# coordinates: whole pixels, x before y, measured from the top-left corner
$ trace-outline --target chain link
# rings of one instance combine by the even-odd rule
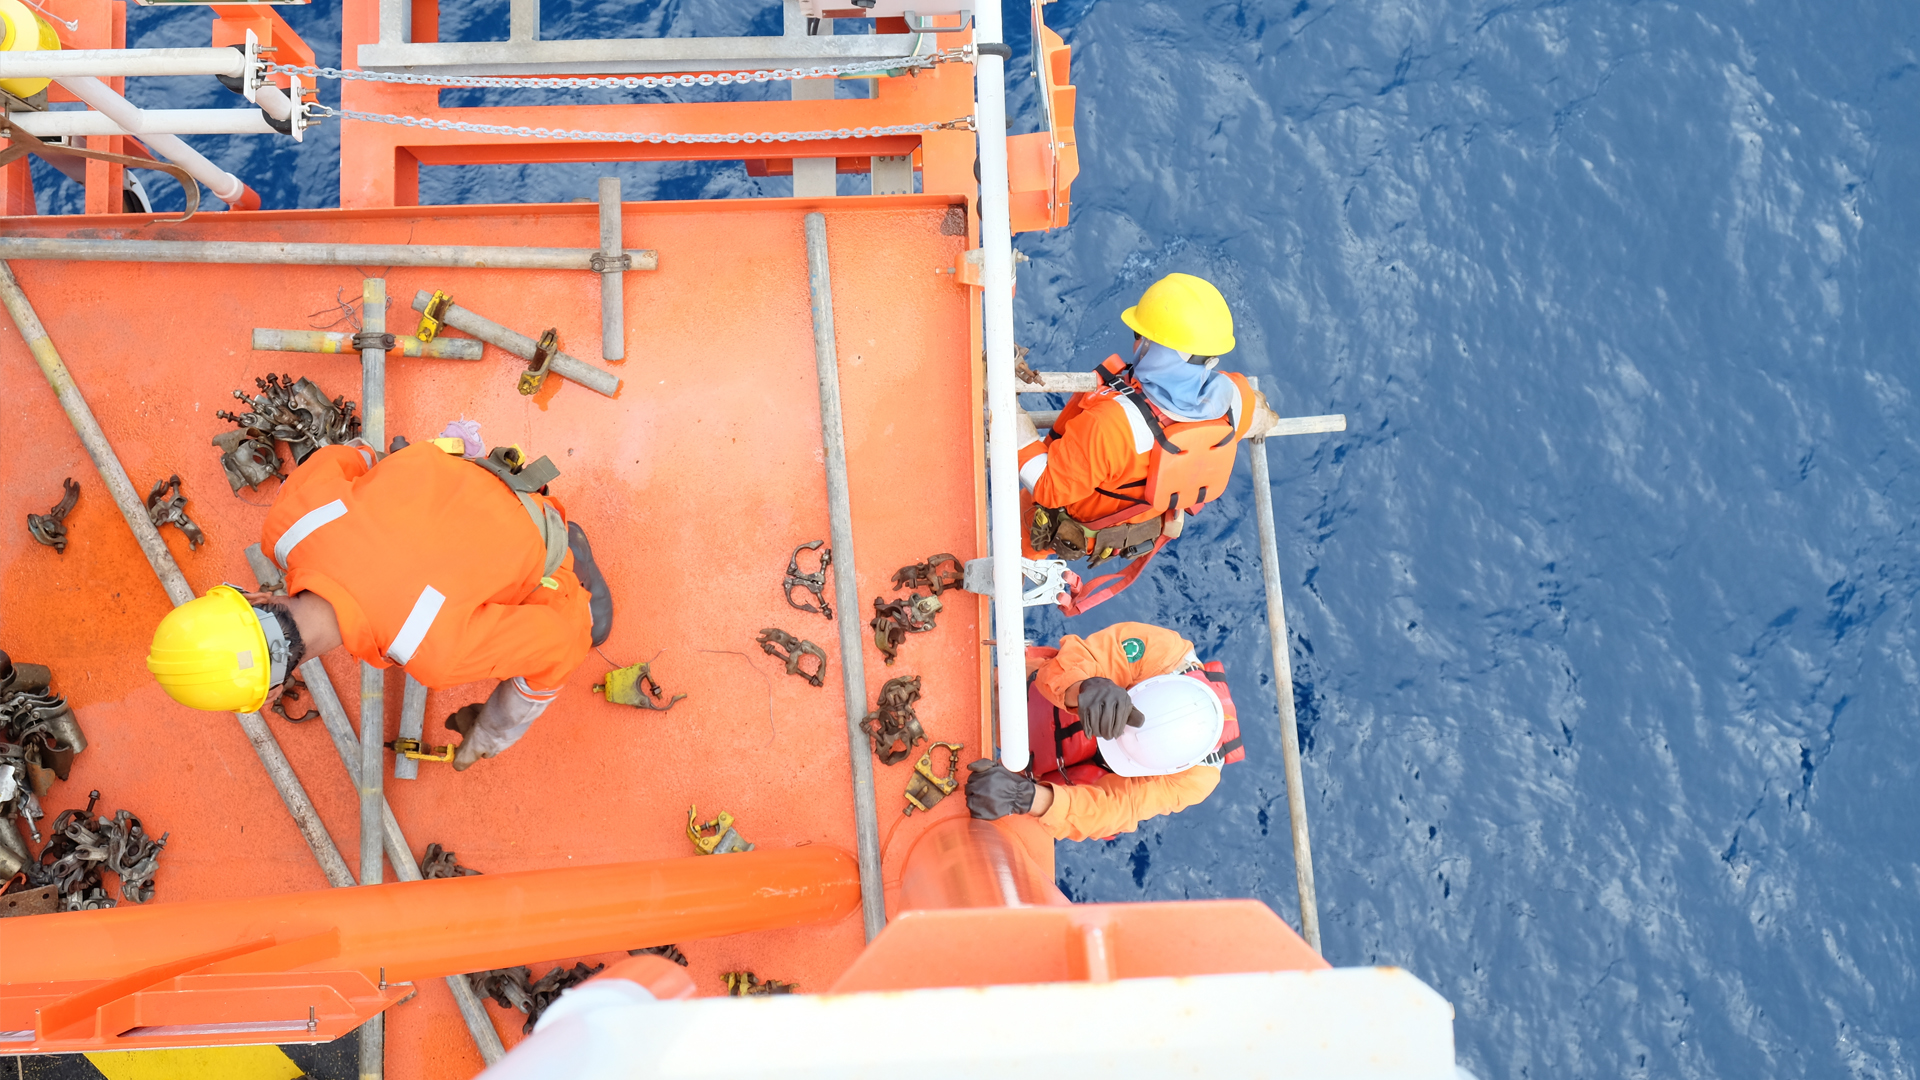
[[[670,87],[718,86],[925,69],[943,63],[965,61],[971,58],[971,46],[919,56],[835,65],[682,75],[658,75],[611,77],[464,76],[372,71],[266,63],[262,66],[266,73],[346,80],[462,88],[546,89],[654,89]]]
[[[346,119],[444,131],[534,138],[608,142],[661,143],[768,143],[875,137],[916,134],[938,130],[974,129],[972,116],[944,122],[932,122],[791,132],[679,133],[647,132],[613,132],[496,125],[329,108],[309,105],[309,109],[322,110],[318,115],[342,117]]]

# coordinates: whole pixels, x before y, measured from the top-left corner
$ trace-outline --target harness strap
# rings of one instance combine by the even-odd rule
[[[497,447],[484,458],[467,459],[501,480],[518,498],[542,541],[545,552],[542,577],[549,578],[560,565],[568,550],[568,535],[565,521],[551,504],[535,500],[532,496],[560,475],[557,467],[545,456],[530,463],[514,464],[523,460],[515,447]]]
[[[1151,404],[1138,387],[1119,372],[1103,364],[1098,370],[1106,388],[1124,397],[1125,401],[1133,405],[1162,450],[1177,455],[1185,452],[1166,437],[1164,428]],[[1129,366],[1125,371],[1132,371]]]
[[[1069,617],[1080,615],[1125,590],[1141,573],[1152,559],[1170,540],[1164,535],[1155,540],[1153,547],[1143,555],[1133,560],[1123,571],[1086,581],[1069,595],[1067,603],[1061,606],[1062,613]]]

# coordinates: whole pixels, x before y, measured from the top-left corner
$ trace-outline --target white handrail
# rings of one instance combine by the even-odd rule
[[[0,77],[5,79],[193,75],[222,75],[232,78],[242,78],[248,61],[245,54],[237,48],[203,48],[60,50],[0,53]]]
[[[989,534],[994,569],[992,600],[1001,763],[1010,770],[1024,770],[1030,758],[1026,725],[1025,652],[1017,416],[1012,329],[1013,259],[1012,255],[1005,108],[1005,58],[990,46],[1002,45],[1001,0],[982,0],[975,9],[976,121],[978,133],[980,176],[980,231],[983,260],[982,318],[987,370]]]
[[[10,122],[38,138],[127,135],[145,138],[157,134],[276,134],[259,109],[249,107],[242,109],[190,109],[141,110],[141,121],[146,130],[132,130],[117,123],[105,113],[96,111],[21,112],[11,115]]]
[[[242,181],[214,164],[175,135],[151,130],[142,111],[97,78],[85,76],[58,79],[62,87],[127,131],[139,133],[140,140],[155,154],[180,166],[230,207],[238,205],[252,193]],[[240,55],[232,50],[224,50],[236,56]]]

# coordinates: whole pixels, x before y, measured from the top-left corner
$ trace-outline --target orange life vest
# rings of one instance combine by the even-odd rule
[[[1033,673],[1029,675],[1029,748],[1033,758],[1034,777],[1040,781],[1068,785],[1091,783],[1112,772],[1100,757],[1098,741],[1085,733],[1076,711],[1052,704],[1038,689]],[[1184,674],[1202,681],[1221,701],[1226,719],[1222,734],[1212,754],[1201,763],[1219,766],[1244,760],[1245,752],[1237,721],[1236,710],[1226,683],[1223,665],[1214,660]],[[1045,659],[1057,654],[1058,649],[1029,647],[1029,659]]]
[[[1113,489],[1097,488],[1100,494],[1132,504],[1094,521],[1081,523],[1091,531],[1182,512],[1195,512],[1226,489],[1237,454],[1238,443],[1249,434],[1256,396],[1244,374],[1225,373],[1239,391],[1225,416],[1201,421],[1176,421],[1150,402],[1129,366],[1115,353],[1095,369],[1104,387],[1075,397],[1062,412],[1056,428],[1077,413],[1110,399],[1126,416],[1135,433],[1136,446],[1148,455],[1146,476]],[[1079,615],[1125,590],[1170,538],[1163,535],[1121,572],[1090,579],[1073,588],[1062,610],[1067,616]]]

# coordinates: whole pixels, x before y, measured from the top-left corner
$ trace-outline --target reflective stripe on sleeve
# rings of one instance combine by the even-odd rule
[[[547,690],[533,690],[523,677],[516,676],[511,682],[515,691],[524,699],[533,702],[549,702],[558,696],[562,688],[558,687]]]
[[[1019,473],[1021,484],[1029,491],[1033,490],[1046,467],[1048,458],[1048,454],[1042,453],[1029,460],[1026,464],[1022,466]]]
[[[283,571],[289,569],[287,561],[293,549],[316,530],[346,515],[347,509],[341,500],[336,500],[310,510],[285,531],[274,547],[274,560]]]
[[[1155,445],[1155,440],[1152,432],[1138,408],[1131,398],[1117,394],[1115,398],[1127,417],[1133,434],[1136,455],[1149,452]]]
[[[397,663],[403,666],[408,663],[426,636],[445,601],[445,596],[432,587],[427,585],[423,590],[386,654]]]

